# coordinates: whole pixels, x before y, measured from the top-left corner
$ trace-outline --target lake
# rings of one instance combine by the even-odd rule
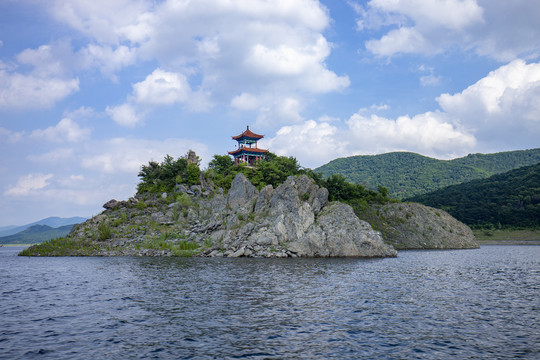
[[[540,246],[484,246],[475,250],[419,251],[401,251],[397,258],[361,259],[138,258],[132,257],[40,258],[16,257],[21,248],[0,247],[0,359],[280,359],[431,358],[540,359]]]

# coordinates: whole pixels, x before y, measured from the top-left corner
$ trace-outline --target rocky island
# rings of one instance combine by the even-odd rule
[[[231,164],[229,157],[216,156],[207,172],[199,171],[195,154],[191,154],[175,161],[168,156],[162,164],[153,163],[143,167],[140,174],[143,179],[135,196],[125,201],[111,200],[104,204],[104,211],[83,223],[76,225],[66,237],[52,240],[26,249],[21,255],[40,256],[195,256],[218,257],[396,257],[398,249],[423,248],[473,248],[478,246],[471,230],[443,211],[416,204],[391,203],[384,195],[345,183],[345,187],[363,195],[363,199],[355,198],[356,208],[342,201],[334,201],[341,188],[331,181],[326,182],[330,190],[317,184],[316,176],[297,166],[294,158],[271,157],[256,169]],[[280,171],[285,166],[294,170],[286,172]],[[379,199],[367,203],[365,199]],[[274,179],[275,186],[267,179]]]

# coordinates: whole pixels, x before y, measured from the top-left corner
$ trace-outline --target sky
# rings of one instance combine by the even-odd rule
[[[206,167],[214,154],[223,155],[236,148],[232,137],[249,128],[265,136],[258,145],[279,155],[294,156],[302,166],[315,168],[339,157],[409,151],[444,160],[471,154],[540,148],[540,1],[534,0],[243,0],[1,0],[0,9],[0,226],[25,224],[50,216],[91,216],[102,212],[105,201],[127,199],[135,194],[139,168],[151,160],[161,162],[166,153],[176,158],[193,149]]]

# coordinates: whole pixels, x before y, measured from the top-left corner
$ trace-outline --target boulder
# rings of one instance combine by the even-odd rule
[[[238,173],[233,180],[227,196],[227,205],[233,209],[239,207],[245,207],[252,204],[256,199],[258,192],[255,186],[242,174]]]
[[[384,243],[381,233],[373,230],[367,222],[359,220],[354,213],[353,209],[349,205],[335,202],[331,204],[322,211],[317,219],[317,223],[312,226],[305,232],[303,236],[289,244],[288,249],[300,256],[304,256],[311,257],[315,256],[332,257],[372,257],[395,256],[398,254],[393,247]]]
[[[381,229],[386,242],[398,249],[452,249],[479,248],[478,243],[470,228],[444,211],[416,203],[392,203],[375,207],[368,216],[368,220]]]
[[[108,210],[116,209],[127,206],[128,204],[128,202],[124,201],[118,201],[114,199],[111,199],[103,205],[103,209],[104,208]]]

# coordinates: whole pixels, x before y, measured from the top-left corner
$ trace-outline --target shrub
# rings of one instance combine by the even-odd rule
[[[105,240],[110,238],[112,233],[111,230],[111,228],[107,222],[103,222],[98,225],[98,240],[104,241]]]

